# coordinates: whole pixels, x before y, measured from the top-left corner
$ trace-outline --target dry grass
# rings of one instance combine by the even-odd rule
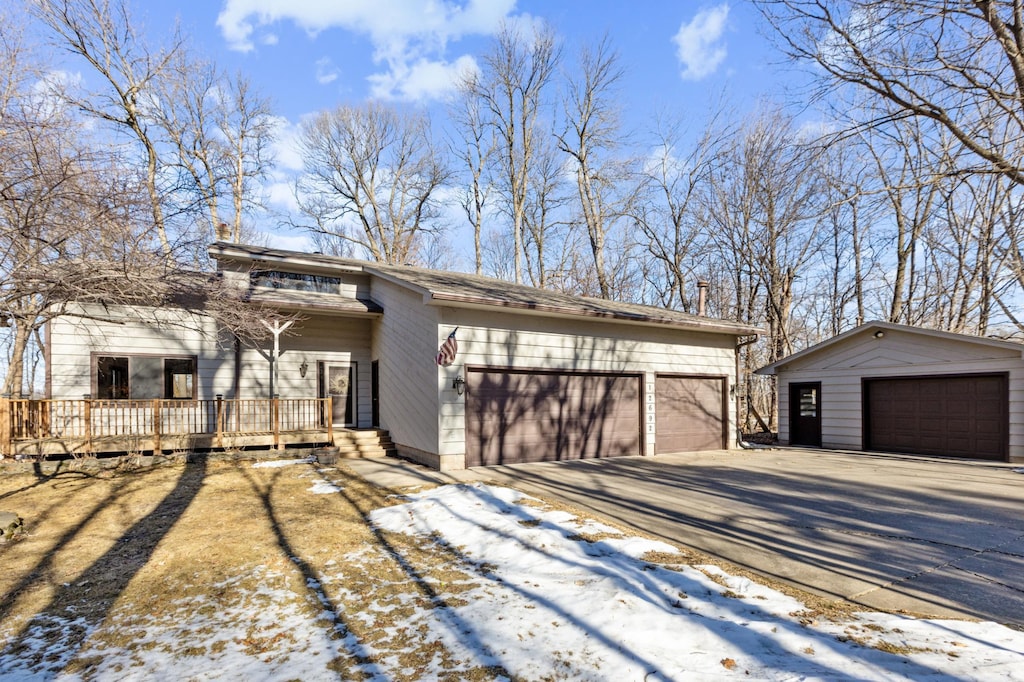
[[[363,679],[376,663],[389,669],[396,680],[423,678],[427,670],[440,679],[488,680],[512,675],[500,668],[467,665],[432,636],[422,612],[464,604],[463,593],[481,584],[493,567],[465,560],[458,548],[432,538],[382,532],[367,524],[370,511],[403,501],[396,492],[374,488],[342,465],[318,471],[314,465],[253,469],[249,462],[199,462],[147,468],[34,475],[0,475],[0,510],[15,512],[25,519],[25,534],[0,548],[0,655],[28,657],[36,670],[75,672],[86,679],[97,677],[104,651],[126,652],[132,658],[158,649],[171,658],[212,656],[233,646],[265,662],[302,651],[303,645],[288,628],[271,620],[254,622],[237,634],[238,621],[274,593],[264,610],[273,614],[283,603],[315,624],[339,653],[324,666],[345,679]],[[807,610],[797,615],[804,624],[851,617],[852,605],[814,596],[768,581],[771,586],[803,601]],[[651,552],[643,560],[666,568],[714,563],[734,575],[766,580],[693,551],[676,554]],[[193,624],[170,643],[148,636],[147,631],[185,621]],[[308,492],[314,476],[327,478],[342,490],[317,496]],[[586,516],[576,508],[537,500],[535,506]],[[572,539],[592,543],[615,534],[584,533]],[[50,649],[40,645],[35,636],[61,645]],[[871,638],[870,647],[891,646]],[[236,634],[224,636],[230,624]]]
[[[216,620],[238,612],[239,602],[271,589],[313,620],[322,620],[324,632],[337,641],[353,636],[360,646],[347,649],[327,666],[348,679],[358,679],[375,654],[399,656],[409,679],[417,679],[426,666],[457,669],[459,679],[491,679],[506,672],[491,669],[465,670],[437,643],[409,647],[410,640],[424,638],[423,627],[407,620],[415,609],[457,603],[458,594],[474,584],[479,575],[452,550],[427,539],[376,532],[365,520],[371,510],[401,501],[340,467],[331,469],[328,477],[343,489],[337,494],[310,495],[311,477],[296,475],[295,468],[253,468],[246,463],[199,463],[132,471],[0,476],[0,509],[15,511],[25,519],[26,532],[21,540],[0,546],[0,654],[32,656],[34,665],[75,672],[89,679],[98,660],[73,654],[83,648],[128,651],[168,646],[146,638],[146,624],[173,622],[187,607],[189,615],[208,618],[207,632],[189,632],[169,656],[206,656],[232,644],[257,657],[290,644],[286,629],[255,625],[231,642],[218,638]],[[73,653],[68,658],[45,661],[46,649],[29,640],[29,628]],[[346,570],[342,557],[361,556],[359,570]],[[444,599],[437,596],[434,585],[444,585]],[[314,465],[299,465],[313,473]]]

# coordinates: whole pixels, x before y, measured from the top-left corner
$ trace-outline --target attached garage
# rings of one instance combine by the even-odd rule
[[[656,429],[655,454],[698,451],[725,448],[727,441],[727,381],[726,377],[680,376],[658,374],[655,381]]]
[[[632,374],[552,372],[501,369],[467,368],[465,393],[466,415],[466,466],[474,466],[634,455],[642,454],[641,407],[642,376]]]
[[[1024,344],[880,322],[871,322],[760,369],[756,373],[776,376],[779,399],[779,441],[787,444],[1002,461],[1024,461]]]
[[[1008,441],[1008,383],[1006,374],[865,379],[863,384],[865,449],[881,451],[1001,460],[1006,460]]]

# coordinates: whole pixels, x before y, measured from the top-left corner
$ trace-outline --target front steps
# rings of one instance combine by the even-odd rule
[[[339,430],[334,430],[334,445],[317,449],[316,455],[319,462],[329,465],[329,459],[345,459],[383,457],[396,455],[396,449],[387,431],[381,429]]]

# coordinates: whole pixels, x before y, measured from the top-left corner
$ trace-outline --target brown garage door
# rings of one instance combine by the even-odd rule
[[[865,424],[865,449],[885,451],[1000,460],[1006,459],[1008,448],[1008,387],[1006,375],[962,375],[904,378],[871,379],[864,382]]]
[[[634,375],[543,372],[483,369],[471,370],[466,373],[466,466],[472,466],[632,455],[641,455],[640,376]]]
[[[660,375],[655,378],[655,451],[658,455],[663,453],[720,449],[726,447],[727,429],[725,394],[726,379],[722,377],[695,377]]]

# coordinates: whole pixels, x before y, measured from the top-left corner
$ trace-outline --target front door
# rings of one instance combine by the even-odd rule
[[[799,445],[821,447],[821,386],[820,382],[790,384],[790,444]]]
[[[326,362],[320,362],[318,380],[320,397],[331,397],[333,401],[332,421],[336,426],[356,427],[356,385],[357,367],[356,363],[344,364],[337,364]]]

